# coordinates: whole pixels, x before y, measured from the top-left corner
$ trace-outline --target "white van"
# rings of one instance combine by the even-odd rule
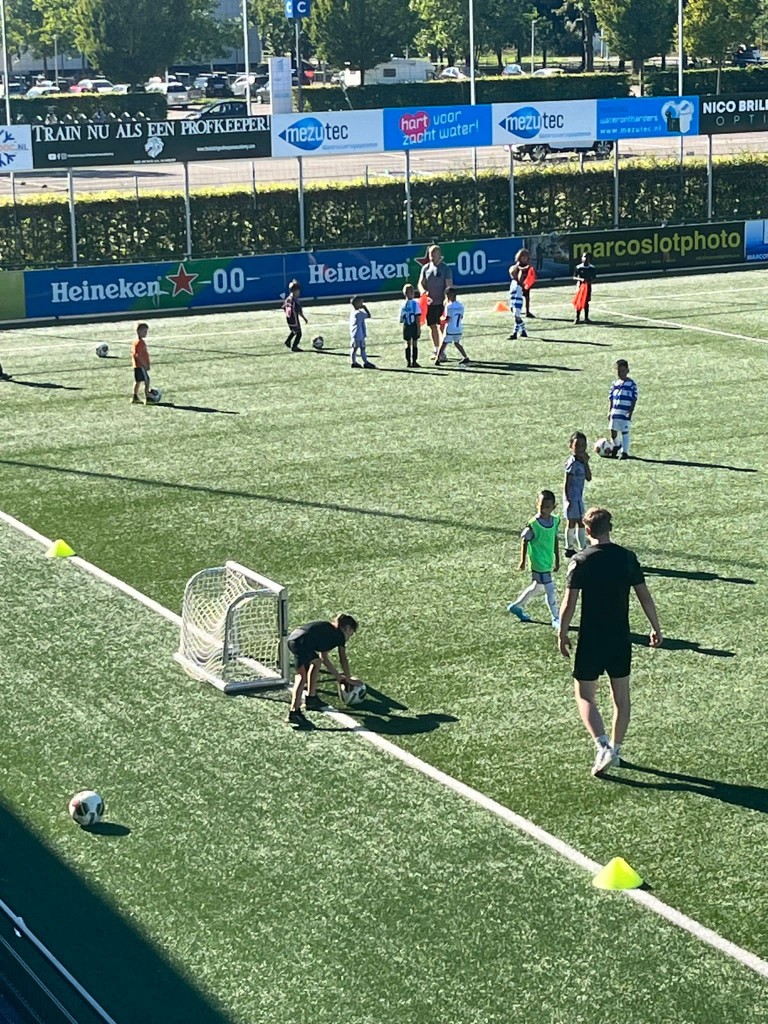
[[[370,70],[366,70],[364,80],[366,84],[375,85],[402,82],[414,82],[427,81],[434,77],[435,67],[429,60],[420,58],[393,57],[389,61],[378,64]],[[343,74],[344,83],[346,87],[360,86],[360,71],[351,71],[348,67]]]

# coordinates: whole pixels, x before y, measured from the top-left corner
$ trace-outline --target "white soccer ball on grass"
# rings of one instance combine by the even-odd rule
[[[70,800],[68,806],[69,814],[76,823],[82,827],[88,827],[101,821],[104,813],[105,807],[103,799],[97,792],[90,790],[77,792]]]
[[[599,457],[606,458],[612,457],[614,448],[613,442],[609,439],[605,438],[600,438],[595,443],[594,450]]]
[[[367,693],[366,685],[361,680],[352,680],[347,684],[341,687],[341,693],[343,702],[348,706],[354,706],[363,702]]]

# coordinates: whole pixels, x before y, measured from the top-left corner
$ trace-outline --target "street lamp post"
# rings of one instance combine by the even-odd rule
[[[53,36],[54,50],[54,84],[58,89],[59,83],[58,39],[58,36],[55,32]]]
[[[475,40],[474,17],[474,0],[469,0],[469,52],[470,92],[470,102],[473,107],[476,103],[476,86],[475,79],[476,75],[475,60]]]
[[[252,99],[251,94],[250,67],[249,33],[248,16],[248,0],[243,0],[242,5],[243,41],[244,68],[245,74],[245,88],[246,110],[248,116],[250,116]]]
[[[0,0],[0,29],[2,48],[2,65],[4,89],[5,115],[7,125],[11,125],[11,112],[9,88],[9,64],[7,44],[6,15],[6,9],[5,0]]]
[[[532,17],[531,24],[531,40],[530,63],[530,73],[533,74],[535,67],[535,27],[538,19]]]

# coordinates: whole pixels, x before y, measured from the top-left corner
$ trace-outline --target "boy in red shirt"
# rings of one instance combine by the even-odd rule
[[[148,333],[148,325],[144,323],[138,323],[136,330],[137,335],[132,344],[131,353],[134,376],[134,384],[131,404],[140,404],[139,389],[142,384],[144,388],[144,405],[149,404],[150,378],[149,380],[150,361],[145,339]]]

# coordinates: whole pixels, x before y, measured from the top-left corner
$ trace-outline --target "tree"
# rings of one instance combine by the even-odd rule
[[[644,61],[653,56],[664,54],[670,49],[675,31],[677,12],[676,0],[594,0],[595,14],[611,45],[611,49],[623,57],[632,59],[634,72],[640,74],[642,92],[642,72]]]
[[[255,0],[253,7],[254,22],[258,29],[264,52],[273,55],[281,55],[292,54],[295,48],[295,34],[294,22],[286,18],[284,0]],[[311,29],[315,8],[313,8],[313,17],[309,19]],[[304,30],[306,19],[302,23],[302,35]]]
[[[77,0],[77,42],[92,64],[113,80],[134,84],[145,81],[149,76],[161,74],[176,61],[188,41],[192,23],[192,4],[187,0]]]
[[[412,41],[412,17],[407,0],[315,0],[312,10],[312,36],[318,55],[327,62],[341,66],[347,63],[360,72],[363,85],[365,71],[395,55],[402,54]]]
[[[730,0],[727,5],[711,0],[688,0],[684,26],[684,41],[689,52],[695,56],[709,58],[718,66],[717,91],[720,92],[720,71],[725,60],[741,44],[752,41],[752,35],[762,12],[761,0]]]
[[[454,64],[459,57],[468,58],[469,49],[468,0],[412,0],[412,10],[418,17],[420,24],[416,37],[417,47],[434,61],[438,61],[444,56],[448,64]]]
[[[565,5],[557,11],[565,16],[565,27],[571,32],[578,35],[581,41],[582,62],[581,70],[587,72],[594,72],[594,37],[597,31],[597,21],[591,0],[566,0]]]
[[[219,19],[214,14],[218,6],[217,0],[189,0],[190,19],[185,42],[181,48],[176,62],[197,64],[210,62],[220,57],[228,51],[242,47],[243,41],[241,18]]]

